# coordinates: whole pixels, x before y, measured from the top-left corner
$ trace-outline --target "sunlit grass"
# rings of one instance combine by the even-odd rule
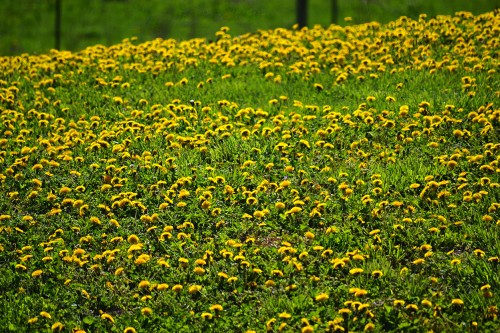
[[[45,55],[0,58],[2,131],[0,159],[1,166],[0,237],[2,326],[12,331],[266,331],[498,331],[499,197],[499,149],[498,12],[476,16],[462,11],[456,15],[414,20],[403,17],[393,23],[295,30],[279,29],[232,37],[227,26],[217,31],[215,43],[200,39],[181,41],[159,39],[139,44],[132,38],[109,48],[95,46],[78,53],[52,51]]]

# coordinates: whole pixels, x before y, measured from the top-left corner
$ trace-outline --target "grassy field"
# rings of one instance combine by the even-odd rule
[[[188,1],[138,0],[72,0],[62,2],[61,49],[76,51],[95,44],[111,45],[120,42],[125,38],[136,36],[142,41],[151,40],[158,37],[165,38],[186,39],[195,37],[212,38],[214,33],[222,26],[229,26],[234,36],[263,29],[291,28],[296,21],[295,12],[295,0],[278,1],[252,0],[192,0]],[[55,0],[45,1],[30,1],[4,0],[0,3],[0,55],[17,55],[25,52],[32,53],[45,53],[55,46],[54,28],[55,12]],[[500,7],[500,0],[477,0],[473,1],[459,0],[447,1],[409,0],[338,0],[337,24],[349,25],[375,21],[385,24],[403,15],[417,20],[421,13],[426,13],[429,18],[441,14],[452,15],[458,11],[470,11],[477,15]],[[309,0],[309,27],[319,24],[327,28],[332,22],[330,0]]]
[[[109,47],[98,45],[76,52],[54,50],[46,54],[0,57],[0,108],[2,121],[0,147],[0,328],[15,332],[366,332],[498,332],[500,232],[499,51],[500,11],[476,15],[462,11],[453,16],[402,18],[386,24],[372,23],[342,27],[264,30],[235,36],[228,27],[221,27],[209,41],[204,39],[136,41],[134,37]]]

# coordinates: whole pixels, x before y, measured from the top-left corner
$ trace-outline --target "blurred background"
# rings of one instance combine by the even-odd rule
[[[213,39],[216,31],[222,26],[230,26],[230,34],[234,36],[263,29],[270,29],[280,27],[289,28],[299,21],[297,10],[299,3],[306,3],[307,9],[303,18],[308,26],[319,24],[326,27],[333,23],[341,25],[356,24],[371,21],[386,23],[403,15],[412,18],[418,18],[419,14],[426,13],[428,18],[443,14],[453,14],[458,11],[468,11],[477,14],[500,8],[500,0],[453,0],[443,1],[421,0],[169,0],[0,0],[0,55],[15,55],[25,53],[44,53],[54,48],[76,51],[95,44],[112,45],[126,38],[136,36],[141,42],[159,37],[166,38],[184,39],[198,37]],[[60,28],[59,39],[57,38],[58,24]]]

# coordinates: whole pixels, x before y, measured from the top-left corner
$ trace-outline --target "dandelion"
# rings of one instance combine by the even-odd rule
[[[316,301],[320,302],[328,300],[329,296],[329,295],[325,293],[320,293],[322,294],[318,294],[315,298]]]
[[[322,87],[324,86],[318,83],[316,83],[313,85],[316,90],[318,91],[322,91],[324,88]]]
[[[354,294],[355,297],[362,297],[367,295],[368,293],[368,291],[364,289],[357,289]]]
[[[142,280],[138,285],[139,290],[140,289],[144,289],[150,286],[150,282],[146,280]]]
[[[189,196],[190,194],[190,192],[184,189],[183,189],[179,192],[178,196],[180,200],[181,199]]]
[[[210,309],[212,311],[219,312],[223,310],[223,309],[222,305],[218,304],[215,304],[211,306]]]
[[[201,314],[202,319],[207,320],[211,320],[213,317],[214,316],[210,313],[205,312]]]
[[[373,331],[375,328],[375,324],[374,324],[370,322],[371,323],[367,323],[364,328],[365,333],[366,332]]]
[[[178,259],[180,266],[184,268],[188,266],[189,262],[189,260],[185,258],[180,258]]]
[[[177,292],[175,293],[180,293],[182,291],[183,287],[182,285],[178,284],[177,284],[172,287],[172,291]]]
[[[271,274],[274,276],[278,276],[283,277],[284,274],[283,273],[281,270],[272,270]]]
[[[315,236],[312,232],[308,231],[303,235],[308,239],[311,240],[315,238]]]
[[[91,217],[90,218],[90,222],[91,222],[98,225],[102,223],[101,222],[100,219],[94,216],[93,216]]]
[[[40,314],[40,316],[47,319],[51,319],[52,318],[50,314],[49,313],[45,311],[41,311]]]
[[[416,311],[418,310],[418,306],[415,304],[409,304],[405,307],[407,310]]]
[[[417,265],[419,265],[425,262],[426,261],[422,258],[419,258],[417,259],[413,261],[412,260],[412,264]]]
[[[38,277],[42,275],[43,271],[41,270],[36,270],[34,271],[33,271],[31,275],[33,276],[31,277]]]
[[[275,205],[276,208],[281,210],[282,209],[286,208],[285,207],[285,204],[282,202],[277,202]]]
[[[483,250],[479,249],[475,249],[473,252],[476,256],[480,257],[484,257],[485,253]]]
[[[338,310],[338,313],[342,315],[347,315],[351,313],[352,311],[350,309],[346,308],[342,308]]]
[[[191,294],[195,294],[201,291],[202,287],[201,285],[193,285],[188,288],[188,293]]]
[[[491,287],[491,285],[489,284],[487,284],[480,287],[481,292],[482,291],[485,291],[490,289]]]
[[[284,319],[288,319],[292,317],[291,314],[290,314],[286,312],[283,312],[279,314],[278,317]]]
[[[194,269],[194,273],[197,275],[203,275],[205,273],[205,269],[204,269],[201,267],[195,267]]]
[[[101,315],[101,319],[108,321],[112,323],[114,323],[115,322],[113,317],[110,315],[106,313],[104,313]]]
[[[452,298],[451,304],[454,305],[459,306],[463,306],[464,304],[464,303],[461,299],[457,298],[453,299]]]
[[[393,304],[395,307],[399,306],[403,306],[405,305],[405,301],[403,300],[395,300],[394,299]]]
[[[142,254],[133,262],[137,265],[142,265],[150,261],[151,257],[151,256],[146,254]]]
[[[237,281],[238,279],[238,277],[234,276],[230,277],[227,278],[227,283],[232,283]]]
[[[307,325],[308,326],[304,326],[301,331],[301,333],[313,333],[314,331],[314,330],[313,326]]]
[[[123,332],[124,333],[137,333],[136,329],[132,327],[126,327]]]
[[[167,290],[169,286],[169,285],[165,283],[160,283],[162,284],[158,284],[156,287],[156,290],[161,291]]]
[[[60,322],[56,322],[51,326],[51,330],[54,331],[61,331],[65,326]]]
[[[272,287],[273,287],[277,284],[272,280],[268,280],[265,282],[265,286],[269,288]]]
[[[151,315],[153,311],[152,309],[148,307],[145,307],[141,309],[141,314],[145,316],[147,316]]]
[[[426,299],[425,299],[421,301],[421,304],[426,307],[430,307],[428,308],[432,307],[432,302]]]

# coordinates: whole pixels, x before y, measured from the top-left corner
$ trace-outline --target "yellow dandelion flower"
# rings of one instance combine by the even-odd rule
[[[304,326],[301,331],[301,333],[313,333],[314,331],[314,330],[313,326],[307,325],[308,326]]]
[[[101,315],[101,319],[106,320],[112,323],[114,323],[114,318],[110,315],[106,313],[104,313]]]
[[[315,296],[315,300],[319,302],[325,301],[329,299],[329,295],[326,293],[321,293]]]
[[[52,318],[50,314],[49,313],[45,311],[41,311],[40,313],[40,317],[41,316],[47,319],[51,319]]]
[[[188,266],[189,262],[190,261],[186,258],[180,258],[178,259],[180,266],[184,268]]]
[[[195,294],[201,291],[202,287],[201,285],[193,285],[188,288],[188,293],[191,294]]]
[[[412,260],[412,264],[417,265],[419,265],[425,262],[426,261],[422,258],[419,258],[417,259],[413,261]]]
[[[314,85],[313,85],[316,90],[318,91],[322,91],[324,88],[322,87],[324,86],[318,83],[314,83]]]
[[[36,277],[40,276],[43,272],[42,270],[36,270],[34,271],[33,271],[31,275],[33,276],[31,277]]]
[[[219,312],[223,310],[223,309],[222,305],[218,304],[215,304],[211,306],[210,309],[212,311],[216,311],[216,312],[218,311]]]
[[[93,216],[91,217],[90,218],[90,222],[94,223],[95,224],[101,224],[101,223],[100,219],[94,216]]]
[[[485,291],[490,289],[491,287],[491,285],[489,284],[487,284],[480,287],[481,292],[482,291]]]
[[[33,164],[32,170],[35,171],[41,170],[43,169],[43,165],[41,164],[35,164],[34,166]]]
[[[210,313],[205,312],[201,314],[202,319],[207,320],[211,320],[213,317],[214,316]]]
[[[179,293],[183,290],[183,286],[179,284],[176,285],[175,284],[172,288],[172,292],[173,291],[177,293]]]
[[[284,203],[282,202],[277,202],[275,205],[276,209],[284,209],[286,207]]]
[[[464,304],[464,303],[461,299],[457,298],[453,299],[452,298],[451,304],[454,305],[459,306],[463,306]]]
[[[190,192],[184,189],[183,189],[179,192],[178,197],[181,199],[185,197],[188,197],[190,194]]]
[[[358,289],[354,294],[355,297],[362,297],[367,295],[368,293],[368,291],[364,289]]]
[[[140,289],[143,289],[148,287],[150,286],[150,282],[146,280],[142,280],[138,285],[139,290]]]
[[[274,276],[278,276],[283,277],[284,275],[282,271],[280,270],[272,270],[271,273]]]
[[[311,240],[315,238],[315,237],[314,233],[313,233],[309,231],[307,231],[304,235],[307,239]]]
[[[56,322],[51,326],[51,330],[54,331],[61,331],[65,326],[60,322]]]
[[[290,314],[286,312],[283,312],[279,314],[278,317],[284,319],[288,319],[292,317],[291,314]]]
[[[366,332],[373,331],[375,329],[375,325],[374,324],[370,322],[371,323],[367,323],[364,328],[365,333]]]
[[[146,254],[142,254],[133,262],[137,265],[142,265],[150,261],[151,257],[150,255]]]
[[[126,327],[123,332],[124,333],[137,333],[136,329],[132,327]]]
[[[272,280],[268,280],[265,282],[265,286],[268,287],[273,287],[277,284]]]
[[[227,283],[232,283],[237,281],[238,279],[238,277],[234,276],[227,278]]]
[[[147,316],[151,315],[153,311],[152,309],[148,307],[145,307],[141,309],[141,314],[145,316]]]
[[[163,291],[168,289],[169,285],[165,283],[160,283],[162,284],[158,284],[156,287],[157,290],[159,291]]]
[[[426,299],[425,299],[421,301],[421,304],[426,307],[432,307],[432,302]]]
[[[350,309],[346,308],[342,308],[340,309],[339,309],[338,313],[342,315],[347,315],[351,313],[352,311]]]
[[[408,310],[414,311],[418,311],[418,306],[415,304],[408,304],[405,308]]]
[[[404,306],[406,302],[403,300],[394,300],[393,303],[394,306]]]

